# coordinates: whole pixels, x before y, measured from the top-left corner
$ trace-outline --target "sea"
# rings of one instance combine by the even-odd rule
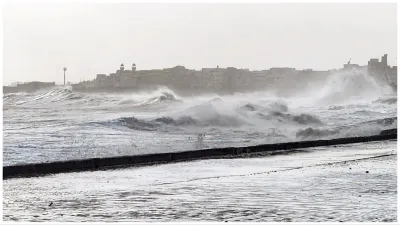
[[[166,87],[160,87],[156,90],[127,93],[92,93],[74,92],[70,86],[58,86],[31,93],[15,93],[3,94],[3,166],[11,165],[127,155],[135,155],[237,146],[244,146],[305,140],[311,140],[372,135],[378,135],[382,130],[397,128],[397,94],[387,85],[370,76],[364,68],[331,73],[322,83],[309,82],[301,89],[292,94],[269,90],[238,92],[223,95],[212,93],[192,95],[180,95]],[[360,221],[397,221],[397,141],[382,141],[369,143],[307,149],[297,153],[252,158],[204,160],[117,170],[60,174],[42,177],[3,180],[3,219],[9,221],[249,221]]]

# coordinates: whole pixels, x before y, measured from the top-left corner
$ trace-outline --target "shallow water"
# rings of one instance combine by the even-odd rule
[[[397,221],[397,140],[362,144],[356,144],[332,147],[307,149],[299,153],[255,158],[223,159],[204,160],[116,170],[60,174],[37,178],[27,178],[4,180],[3,220],[8,221],[71,221],[75,222],[92,221],[268,221],[294,221],[298,222],[337,221],[355,221],[359,222],[372,221]]]

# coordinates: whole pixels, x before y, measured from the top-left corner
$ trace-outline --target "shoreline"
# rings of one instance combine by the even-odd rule
[[[248,157],[252,154],[284,154],[293,152],[297,149],[347,144],[360,143],[389,140],[397,140],[397,129],[383,130],[379,135],[358,137],[341,138],[326,140],[321,140],[305,141],[282,143],[242,147],[235,147],[208,149],[167,153],[127,156],[96,158],[77,160],[60,161],[47,163],[42,163],[18,165],[7,166],[3,167],[3,180],[14,178],[24,178],[62,173],[115,169],[123,167],[145,166],[150,165],[164,163],[170,163],[203,159],[208,159],[226,157]]]
[[[199,160],[180,163],[174,163],[91,172],[68,173],[39,177],[32,179],[9,179],[4,181],[4,221],[47,221],[52,220],[60,222],[136,222],[222,221],[235,222],[241,221],[268,222],[290,221],[295,222],[319,221],[340,222],[384,222],[397,221],[397,202],[396,198],[397,188],[397,160],[396,141],[388,141],[323,147],[299,150],[298,153],[268,157]]]

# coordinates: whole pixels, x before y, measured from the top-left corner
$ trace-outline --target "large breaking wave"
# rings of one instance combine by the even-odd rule
[[[367,68],[353,68],[353,69],[338,71],[328,75],[323,83],[317,83],[311,80],[302,92],[298,93],[294,98],[299,104],[313,106],[319,106],[323,105],[325,106],[335,104],[348,104],[364,102],[364,103],[368,103],[381,97],[395,94],[390,86],[381,82],[379,82],[373,77],[369,75]]]
[[[311,79],[308,86],[292,95],[288,94],[285,98],[277,96],[276,92],[266,90],[262,91],[221,95],[211,93],[188,97],[180,96],[173,91],[165,87],[146,92],[142,91],[130,94],[88,93],[80,93],[72,91],[70,87],[57,87],[46,89],[33,93],[15,93],[3,95],[4,110],[12,109],[16,107],[34,107],[38,106],[55,107],[64,107],[63,110],[83,110],[90,107],[93,116],[87,124],[98,124],[104,129],[126,129],[133,132],[138,131],[177,134],[193,134],[197,133],[227,135],[238,134],[257,137],[264,137],[264,142],[268,142],[268,137],[283,137],[287,140],[299,140],[380,134],[380,130],[397,127],[397,97],[388,86],[375,81],[364,68],[345,71],[339,71],[328,76],[323,83],[314,83]]]

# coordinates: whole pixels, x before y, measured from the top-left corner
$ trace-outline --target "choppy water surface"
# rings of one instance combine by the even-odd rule
[[[5,180],[3,184],[4,192],[4,220],[12,221],[233,221],[396,221],[397,200],[396,141],[380,142],[304,150],[298,153],[257,158],[225,159],[206,160],[100,172],[70,173],[38,178]],[[142,154],[233,146],[240,146],[313,139],[373,135],[378,134],[384,129],[397,128],[397,95],[387,86],[375,81],[364,69],[331,73],[326,79],[283,95],[270,90],[229,95],[207,94],[189,97],[181,96],[164,87],[156,91],[127,94],[95,94],[77,93],[66,87],[56,87],[32,93],[3,94],[4,134],[3,165],[9,165],[83,158]]]
[[[5,165],[72,159],[121,155],[128,155],[188,150],[217,147],[240,146],[300,140],[368,135],[379,134],[382,129],[397,127],[397,97],[388,86],[381,86],[371,78],[365,70],[354,70],[330,75],[323,84],[308,87],[292,96],[288,94],[284,98],[269,90],[264,91],[220,96],[212,94],[190,97],[179,96],[164,87],[155,92],[127,94],[89,94],[72,92],[69,88],[59,87],[31,93],[3,94],[4,132],[3,156]],[[205,134],[204,138],[198,138],[200,134]]]
[[[357,144],[335,147],[307,149],[302,152],[285,155],[257,158],[223,159],[206,160],[109,171],[61,174],[38,178],[4,180],[4,220],[27,221],[217,221],[366,221],[396,221],[397,213],[397,178],[396,163],[397,159],[396,140],[363,144]]]

